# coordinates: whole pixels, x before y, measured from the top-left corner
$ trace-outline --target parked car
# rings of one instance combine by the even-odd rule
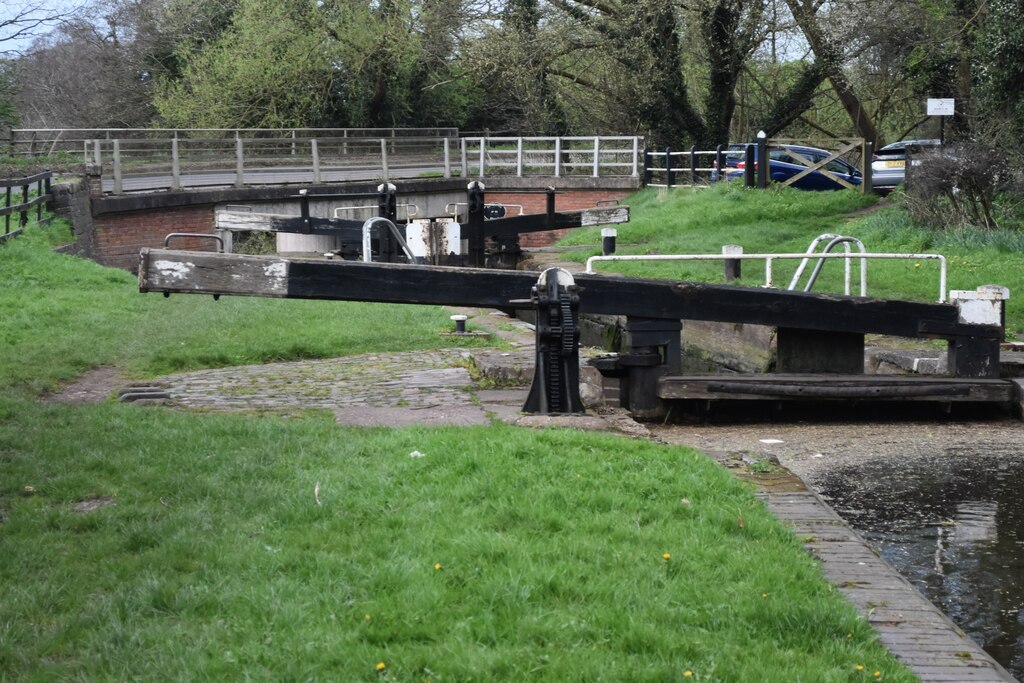
[[[769,148],[769,180],[773,182],[783,182],[805,171],[807,167],[793,156],[794,152],[816,164],[833,154],[826,150],[810,147],[793,145]],[[837,190],[846,188],[819,170],[814,170],[792,183],[792,187],[807,190]],[[745,170],[745,145],[735,144],[729,146],[725,153],[725,179],[730,180],[742,178]],[[861,172],[852,165],[841,159],[833,159],[822,168],[854,185],[860,185],[862,181]],[[712,172],[711,179],[716,182],[719,178],[719,169],[715,168]],[[758,162],[755,157],[755,169]]]
[[[925,139],[921,140],[907,140],[894,143],[882,147],[875,152],[872,163],[872,187],[874,191],[884,194],[890,192],[905,181],[907,157],[908,153],[912,156],[920,153],[937,150],[941,144],[938,139]]]

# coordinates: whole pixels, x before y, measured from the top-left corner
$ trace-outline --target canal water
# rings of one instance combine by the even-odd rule
[[[897,453],[818,471],[812,484],[828,503],[892,565],[1020,681],[1024,681],[1024,451],[1019,443],[988,444],[983,449],[963,443],[929,455],[900,458]]]

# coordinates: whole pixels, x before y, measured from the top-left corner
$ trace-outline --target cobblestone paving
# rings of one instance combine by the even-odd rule
[[[259,411],[288,413],[303,409],[390,408],[401,407],[413,410],[420,410],[441,406],[469,406],[474,402],[470,391],[475,387],[466,368],[469,356],[465,350],[451,349],[439,351],[376,354],[321,360],[301,361],[197,371],[164,376],[159,378],[170,394],[173,403],[188,408],[215,411]]]

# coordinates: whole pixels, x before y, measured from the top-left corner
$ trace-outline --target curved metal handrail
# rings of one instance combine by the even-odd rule
[[[865,245],[858,238],[828,233],[824,233],[813,240],[807,250],[807,254],[815,254],[819,244],[826,239],[830,240],[820,254],[828,254],[837,244],[842,244],[847,255],[851,253],[850,244],[856,244],[861,254],[867,253]],[[789,291],[796,289],[800,278],[810,260],[809,256],[801,261],[788,287]],[[811,291],[816,280],[824,264],[825,258],[819,257],[816,265],[804,289],[807,292]],[[861,277],[860,296],[867,296],[867,259],[861,259]],[[844,293],[848,296],[851,292],[851,281],[850,258],[844,259],[845,268]]]

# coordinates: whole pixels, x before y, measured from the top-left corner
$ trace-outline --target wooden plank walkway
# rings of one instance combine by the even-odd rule
[[[835,399],[841,400],[971,402],[1009,402],[1015,400],[1016,390],[1012,381],[1000,379],[949,377],[945,376],[808,373],[804,374],[750,373],[751,374],[667,376],[658,381],[658,396],[664,399],[701,400],[757,400],[764,401],[797,400],[811,401]]]
[[[887,563],[875,554],[859,535],[812,491],[762,491],[758,495],[778,518],[793,529],[798,537],[806,539],[806,546],[820,561],[825,575],[869,621],[879,634],[882,643],[926,683],[1013,683],[1015,679]]]

